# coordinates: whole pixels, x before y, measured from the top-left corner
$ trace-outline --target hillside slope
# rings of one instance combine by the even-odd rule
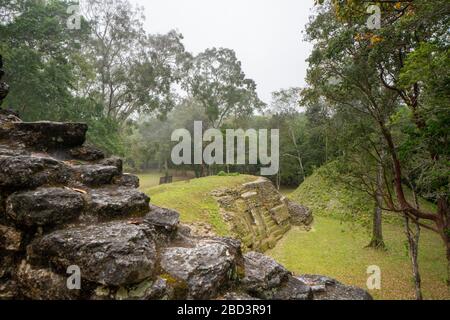
[[[332,164],[319,169],[311,176],[296,190],[289,194],[289,198],[310,208],[314,211],[314,216],[332,217],[344,221],[358,222],[358,224],[365,226],[371,226],[372,220],[372,213],[374,209],[374,200],[366,193],[360,190],[351,189],[346,185],[328,177],[330,173],[334,175]],[[384,212],[384,220],[393,223],[402,224],[403,220],[399,219],[398,215],[388,212]],[[436,211],[435,205],[423,199],[419,199],[420,205],[429,211]],[[405,187],[406,196],[412,200],[413,198],[409,189]]]

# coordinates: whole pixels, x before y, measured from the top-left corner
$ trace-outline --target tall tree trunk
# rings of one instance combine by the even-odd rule
[[[169,175],[168,161],[169,160],[165,159],[164,167],[165,173],[165,178],[168,179],[168,178],[170,174]]]
[[[198,165],[194,165],[193,168],[194,168],[195,176],[197,179],[201,177],[201,167]]]
[[[419,250],[420,230],[420,226],[414,221],[415,228],[415,232],[411,229],[410,220],[406,215],[405,217],[405,224],[406,232],[408,240],[409,254],[411,259],[412,267],[415,289],[416,300],[423,300],[423,296],[421,286],[421,278],[419,269],[418,256]]]
[[[450,212],[449,205],[447,197],[440,197],[438,200],[438,210],[439,214],[442,218],[442,220],[440,229],[442,229],[441,235],[443,239],[446,248],[447,266],[447,285],[450,292]]]
[[[411,230],[410,225],[410,219],[405,215],[406,225],[406,231],[408,239],[410,257],[411,257],[412,268],[415,286],[415,292],[417,300],[423,300],[423,296],[421,286],[421,279],[418,260],[419,245],[420,237],[420,227],[417,220],[414,221],[415,229],[415,233]],[[415,206],[419,211],[420,205],[418,196],[414,186],[408,178],[409,185],[412,191],[413,195]]]
[[[383,187],[382,183],[383,179],[383,167],[381,162],[378,166],[376,183],[377,185],[377,189],[375,199],[375,205],[373,219],[373,233],[371,243],[367,246],[376,249],[385,249],[386,247],[383,239],[382,218],[383,193]]]
[[[294,132],[290,126],[289,125],[289,130],[291,135],[292,141],[295,147],[297,155],[297,159],[299,163],[300,170],[300,174],[303,182],[306,180],[306,176],[305,169],[304,169],[302,156],[299,148],[297,142]]]
[[[382,224],[382,210],[377,203],[375,206],[373,220],[373,230],[372,239],[369,245],[367,246],[376,249],[383,249],[383,251],[386,247],[383,239]]]
[[[276,186],[278,191],[280,190],[281,186],[281,172],[279,171],[276,177]]]

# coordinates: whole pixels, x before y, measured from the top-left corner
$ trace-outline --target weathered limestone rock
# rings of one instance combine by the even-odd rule
[[[316,275],[303,275],[296,278],[298,279],[311,287],[313,292],[314,300],[373,300],[372,296],[364,290],[356,287],[343,285],[343,284],[333,279],[327,277]]]
[[[236,292],[230,292],[232,293],[227,293],[223,298],[223,300],[234,301],[255,301],[262,300],[251,296],[246,293]]]
[[[102,151],[90,146],[78,146],[80,147],[76,147],[69,150],[69,154],[73,159],[85,161],[96,161],[101,160],[105,158],[105,154]]]
[[[30,189],[39,187],[45,185],[63,185],[69,180],[72,174],[72,169],[63,163],[53,159],[28,156],[10,157],[0,156],[0,189],[6,189],[6,188],[14,190],[21,189]]]
[[[13,253],[11,252],[6,252],[2,251],[4,252],[0,252],[0,279],[12,277],[11,276],[14,271],[15,265],[15,257]]]
[[[242,281],[245,290],[252,295],[262,299],[272,299],[282,284],[288,280],[291,275],[291,273],[272,259],[259,253],[251,252],[244,255],[245,263],[245,276]]]
[[[178,226],[180,217],[179,213],[173,210],[161,208],[154,206],[150,205],[150,212],[145,218],[145,222],[153,225],[165,228],[170,231],[175,230]]]
[[[3,122],[14,122],[21,121],[18,113],[12,110],[8,109],[5,110],[5,109],[0,108],[0,121]]]
[[[272,217],[274,220],[278,225],[282,225],[284,223],[289,220],[290,216],[289,215],[288,208],[283,204],[273,208],[269,211],[272,216]]]
[[[35,268],[23,260],[17,271],[17,279],[19,290],[24,297],[35,300],[72,300],[77,299],[80,292],[76,290],[69,290],[67,287],[67,281],[66,277],[57,274],[47,269]]]
[[[312,292],[310,287],[303,282],[293,277],[291,273],[272,259],[259,253],[251,252],[244,255],[245,263],[245,276],[242,281],[244,289],[250,294],[261,299],[278,300],[308,300],[312,299]]]
[[[312,211],[308,208],[306,207],[289,200],[287,200],[287,204],[291,221],[291,224],[295,226],[310,226],[313,222],[314,218],[313,217]]]
[[[166,279],[158,278],[154,281],[145,283],[145,282],[139,285],[134,287],[130,290],[128,294],[131,299],[138,300],[167,300],[172,299],[174,294],[173,290],[168,283]]]
[[[272,299],[277,300],[311,300],[313,297],[313,293],[310,287],[304,283],[293,276],[289,276],[288,280],[284,282],[278,290],[276,290],[272,298]]]
[[[21,244],[22,234],[18,231],[11,227],[0,225],[0,250],[9,251],[19,251]]]
[[[111,184],[114,177],[119,176],[121,173],[116,166],[92,165],[83,165],[79,166],[73,166],[76,175],[78,176],[78,180],[83,184],[89,186],[99,186]]]
[[[139,178],[136,176],[129,174],[123,174],[119,176],[113,178],[113,184],[120,186],[132,188],[139,188],[140,184]]]
[[[0,156],[7,156],[11,157],[18,156],[28,156],[32,153],[26,150],[22,148],[17,146],[5,145],[0,144]]]
[[[5,281],[0,280],[0,300],[11,300],[18,296],[18,287],[16,282],[11,280],[3,280]]]
[[[135,189],[130,189],[121,187],[119,188],[113,188],[94,189],[90,190],[90,200],[88,200],[88,212],[93,215],[105,220],[111,219],[122,218],[133,216],[143,215],[149,212],[149,197]]]
[[[11,195],[7,200],[6,206],[7,208],[7,214],[17,225],[30,227],[55,226],[70,222],[76,219],[83,211],[85,204],[84,200],[80,193],[68,189],[60,188],[42,188],[32,191],[18,192]]]
[[[276,244],[291,227],[289,211],[282,195],[277,191],[272,182],[264,178],[260,178],[254,182],[245,184],[233,189],[216,190],[211,193],[217,200],[220,206],[222,216],[227,223],[232,234],[241,239],[246,249],[263,252],[275,246]]]
[[[117,157],[112,157],[110,158],[109,158],[99,161],[99,164],[105,166],[111,166],[116,167],[119,172],[122,173],[123,171],[123,160]]]
[[[185,283],[188,291],[188,297],[195,299],[208,299],[216,297],[220,291],[229,283],[233,276],[234,269],[236,265],[236,257],[231,254],[230,249],[226,244],[217,242],[213,243],[199,242],[195,248],[187,248],[177,247],[164,250],[161,257],[161,268],[172,277]]]
[[[129,288],[121,287],[118,289],[113,289],[105,287],[101,287],[97,288],[96,293],[94,299],[99,300],[169,300],[174,298],[174,290],[169,284],[167,280],[166,280],[159,277],[155,280],[146,280],[136,285],[128,287]]]
[[[122,222],[114,222],[79,228],[75,228],[57,231],[33,242],[30,248],[30,255],[34,258],[47,257],[54,266],[65,269],[71,265],[78,265],[82,271],[82,277],[90,281],[105,285],[120,286],[138,283],[153,275],[156,263],[156,250],[155,245],[151,239],[147,238],[142,227]]]
[[[35,122],[31,123],[25,122],[10,122],[8,123],[0,123],[0,140],[8,140],[22,143],[28,147],[43,150],[55,148],[74,147],[83,145],[88,127],[83,123],[69,123],[47,122]]]

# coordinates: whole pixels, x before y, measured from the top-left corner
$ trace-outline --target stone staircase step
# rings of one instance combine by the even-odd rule
[[[87,186],[99,186],[112,184],[112,179],[122,174],[116,166],[107,166],[99,164],[95,165],[83,165],[73,166],[74,171],[76,176],[76,180]]]
[[[98,164],[106,166],[113,166],[117,168],[120,173],[124,172],[123,171],[123,163],[122,159],[115,157],[110,157],[112,158],[107,158],[102,160],[98,162]]]
[[[0,156],[28,156],[32,153],[20,147],[19,147],[11,145],[0,144]]]
[[[128,174],[123,174],[120,176],[116,176],[118,177],[113,178],[113,184],[120,186],[134,188],[138,189],[140,185],[140,181],[138,177],[134,175]]]
[[[268,227],[276,226],[277,224],[275,220],[270,216],[266,214],[263,215],[263,220]]]
[[[0,140],[8,140],[22,143],[28,147],[47,150],[53,148],[67,148],[81,146],[85,142],[86,134],[88,128],[86,124],[82,123],[71,123],[45,122],[9,122],[0,124]]]
[[[280,229],[276,231],[270,234],[278,240],[282,238],[285,234],[286,232],[284,230]]]
[[[91,226],[71,228],[54,232],[34,241],[29,248],[30,260],[39,261],[44,259],[58,269],[66,270],[69,266],[74,265],[79,266],[83,279],[105,285],[112,286],[120,286],[137,283],[153,275],[157,260],[155,243],[146,234],[147,225],[136,225],[125,222],[111,222]]]
[[[282,231],[282,227],[281,229],[280,226],[276,225],[274,225],[269,228],[268,229],[268,233],[272,234],[273,233],[278,231]]]
[[[23,156],[12,157],[6,156],[0,156],[0,189],[30,189],[39,187],[45,185],[62,185],[68,182],[72,175],[72,171],[70,167],[63,163],[54,159],[41,157]]]
[[[81,146],[70,149],[68,153],[72,159],[80,160],[85,161],[94,161],[103,160],[105,157],[105,153],[100,150],[93,147],[87,146]]]
[[[275,223],[281,224],[284,222],[289,220],[290,218],[289,212],[287,206],[283,204],[281,205],[271,209],[269,213],[273,216],[271,217],[277,222]]]
[[[107,188],[89,190],[90,199],[88,201],[88,208],[87,212],[92,215],[100,218],[100,220],[105,220],[135,216],[144,215],[150,211],[149,206],[150,198],[146,195],[135,189],[131,189],[123,187],[109,187]]]
[[[80,193],[64,188],[41,188],[33,191],[18,192],[11,195],[6,202],[6,211],[9,218],[13,220],[15,224],[19,226],[32,227],[57,226],[76,220],[81,214],[85,206],[85,201]]]

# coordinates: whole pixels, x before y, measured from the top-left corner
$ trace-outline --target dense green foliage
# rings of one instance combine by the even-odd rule
[[[81,29],[69,30],[67,25],[69,1],[58,0],[46,1],[17,0],[2,2],[0,33],[1,38],[0,51],[4,57],[8,83],[11,87],[11,92],[4,106],[18,111],[24,120],[80,121],[89,123],[88,141],[110,153],[125,157],[128,169],[135,171],[169,168],[171,147],[170,136],[175,129],[188,128],[192,133],[194,121],[203,121],[205,130],[209,128],[281,129],[281,172],[274,180],[283,185],[297,186],[317,167],[326,162],[333,152],[331,140],[333,134],[328,130],[325,118],[310,111],[305,116],[299,108],[300,89],[292,88],[274,93],[272,102],[267,106],[257,97],[255,81],[247,78],[234,51],[226,48],[211,48],[197,55],[185,51],[182,35],[174,31],[164,35],[147,34],[143,29],[144,16],[126,0],[105,1],[87,0],[82,2]],[[215,174],[221,171],[258,174],[260,165],[232,166],[186,166],[183,170],[194,170],[197,176]]]
[[[309,59],[308,86],[303,95],[303,101],[311,110],[323,105],[329,110],[328,117],[331,122],[339,123],[342,130],[337,131],[339,156],[337,160],[339,172],[336,180],[344,180],[354,190],[361,190],[371,195],[375,203],[372,247],[384,247],[381,219],[382,210],[386,210],[404,218],[413,267],[417,298],[421,300],[420,279],[417,255],[420,228],[432,230],[439,235],[443,242],[448,262],[447,277],[450,286],[450,210],[449,140],[450,128],[448,124],[450,109],[448,90],[449,75],[448,70],[440,71],[437,66],[447,62],[449,53],[448,32],[450,24],[450,2],[444,1],[411,0],[400,2],[390,1],[377,4],[381,14],[382,23],[375,29],[367,23],[366,4],[362,1],[321,0],[317,11],[307,28],[307,39],[314,43],[314,49]],[[423,207],[418,200],[418,194],[438,204],[435,208]],[[412,220],[417,228],[414,236],[408,222]],[[408,197],[406,185],[411,188],[413,197]]]

